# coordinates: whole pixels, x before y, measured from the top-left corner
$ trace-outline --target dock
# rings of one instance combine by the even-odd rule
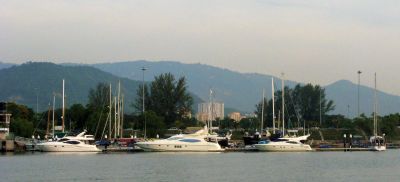
[[[337,151],[344,151],[342,152],[351,151],[349,152],[354,151],[372,151],[371,149],[367,148],[315,148],[312,150],[315,150],[317,152],[322,152]]]

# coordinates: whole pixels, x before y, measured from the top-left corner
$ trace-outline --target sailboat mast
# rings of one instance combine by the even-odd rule
[[[374,136],[377,136],[377,87],[376,76],[376,72],[374,75]]]
[[[118,91],[117,106],[117,117],[118,115],[117,122],[117,128],[116,133],[117,131],[117,136],[120,136],[120,128],[121,116],[120,112],[121,114],[120,101],[120,91],[121,85],[119,80],[118,85]]]
[[[115,96],[114,99],[114,138],[118,137],[116,136],[117,132],[116,124],[117,120],[117,100]]]
[[[262,135],[263,129],[264,115],[264,103],[265,105],[264,101],[265,95],[265,91],[263,88],[262,102],[261,117],[261,128],[260,132]]]
[[[54,139],[55,136],[55,127],[54,129],[55,121],[55,93],[53,96],[53,101],[52,116],[52,135]]]
[[[282,73],[282,126],[283,136],[285,136],[285,108],[284,104],[285,100],[284,95],[284,73]]]
[[[64,132],[65,128],[64,121],[65,123],[65,81],[63,78],[62,83],[62,132]]]
[[[209,128],[211,134],[212,132],[212,118],[213,120],[212,116],[213,112],[212,114],[212,103],[213,105],[212,100],[212,89],[210,89],[209,98],[209,108],[208,106],[209,112],[209,119],[208,117],[209,121]]]
[[[120,131],[121,129],[120,134],[120,138],[123,138],[123,130],[124,116],[124,94],[122,94],[121,105],[121,122]]]
[[[274,91],[275,93],[274,88],[274,78],[270,78],[272,79],[272,88],[271,86],[272,90],[272,115],[273,119],[272,117],[273,127],[273,134],[275,134],[275,100]]]
[[[50,103],[47,105],[49,105],[48,112],[47,124],[46,131],[46,135],[49,137],[50,132],[49,134],[50,122],[50,109],[51,111]]]
[[[111,125],[112,117],[111,119],[112,115],[112,86],[110,82],[109,93],[109,120],[110,118],[109,127],[109,136],[111,140],[112,132],[112,123]]]

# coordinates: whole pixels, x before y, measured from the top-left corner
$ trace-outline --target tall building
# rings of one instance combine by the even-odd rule
[[[208,103],[202,103],[198,104],[197,120],[205,122],[210,119],[212,120],[216,120],[218,118],[223,119],[224,117],[224,103],[220,102],[213,102],[212,104],[207,102]]]
[[[9,133],[10,121],[11,114],[7,113],[6,104],[7,103],[1,102],[0,103],[0,140],[4,140]]]

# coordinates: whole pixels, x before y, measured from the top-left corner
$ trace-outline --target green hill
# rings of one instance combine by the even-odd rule
[[[137,88],[140,82],[118,77],[89,66],[62,66],[51,63],[34,63],[30,62],[18,66],[14,66],[0,70],[0,100],[5,101],[13,101],[17,103],[26,105],[36,110],[36,101],[38,101],[38,107],[39,111],[47,110],[49,103],[52,103],[53,93],[56,93],[56,107],[61,107],[62,97],[62,79],[65,79],[65,90],[67,107],[77,103],[86,104],[88,100],[88,94],[90,89],[95,87],[99,82],[112,83],[113,91],[114,93],[116,90],[116,86],[119,79],[121,82],[121,92],[124,92],[126,103],[125,108],[127,112],[132,111],[132,107],[126,107],[134,101]]]

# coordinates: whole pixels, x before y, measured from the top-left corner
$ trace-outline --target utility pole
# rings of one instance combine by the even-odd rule
[[[360,117],[360,76],[362,72],[360,70],[356,73],[358,73],[358,99],[357,104],[358,106],[357,105],[358,110],[357,117]]]

